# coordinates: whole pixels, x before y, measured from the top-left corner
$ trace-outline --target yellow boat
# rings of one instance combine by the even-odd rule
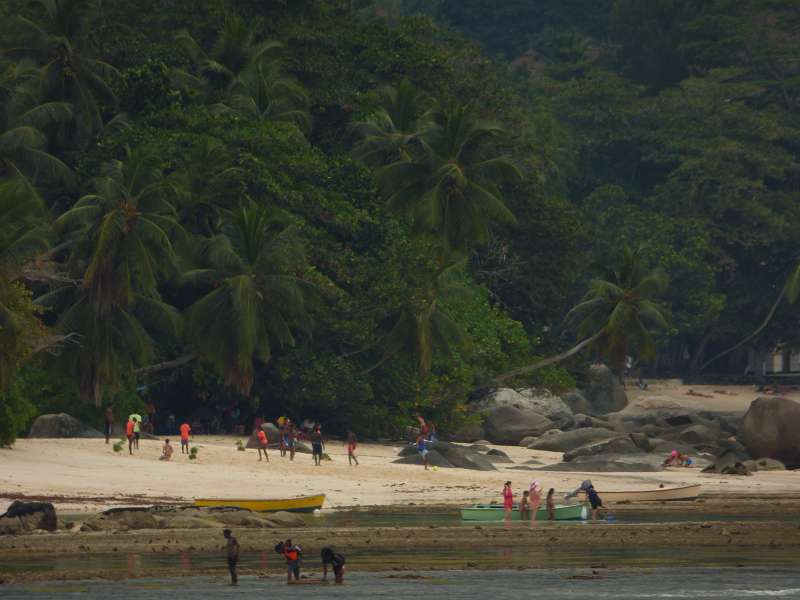
[[[325,500],[325,494],[309,496],[289,499],[271,499],[267,500],[249,499],[196,499],[193,504],[198,507],[233,507],[260,512],[275,512],[279,511],[296,512],[312,512],[316,509],[321,509]]]

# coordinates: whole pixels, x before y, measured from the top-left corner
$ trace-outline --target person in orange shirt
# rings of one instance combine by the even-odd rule
[[[126,434],[129,444],[129,454],[133,455],[132,454],[132,450],[134,443],[135,434],[134,430],[135,426],[135,422],[130,417],[126,424]]]
[[[189,436],[191,432],[191,427],[188,423],[184,422],[179,426],[181,441],[181,453],[189,454]]]
[[[269,462],[269,458],[267,453],[268,441],[266,434],[260,427],[257,432],[258,441],[259,445],[258,450],[259,458],[259,462],[262,461],[261,453],[263,452],[266,462]]]

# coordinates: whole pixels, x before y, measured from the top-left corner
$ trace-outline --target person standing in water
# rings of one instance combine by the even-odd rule
[[[321,556],[323,568],[323,581],[327,580],[328,563],[331,565],[334,575],[335,584],[342,584],[345,567],[345,557],[339,553],[334,552],[332,548],[326,547],[321,550]]]
[[[547,494],[546,501],[546,507],[548,515],[548,520],[555,520],[555,513],[554,492],[555,492],[554,488],[550,488]]]
[[[111,404],[107,404],[104,412],[105,430],[105,443],[109,444],[110,437],[113,435],[113,424],[114,420],[112,406]]]
[[[357,445],[357,439],[356,434],[352,431],[348,431],[347,438],[347,448],[349,465],[352,466],[354,461],[356,466],[360,465],[359,464],[355,452]]]
[[[591,480],[584,480],[579,487],[572,492],[566,495],[565,498],[569,499],[576,496],[581,492],[585,492],[591,507],[592,520],[595,521],[598,519],[598,512],[599,508],[605,508],[603,505],[602,500],[592,484]]]
[[[227,559],[231,580],[231,585],[234,586],[238,585],[237,566],[239,555],[240,546],[235,537],[233,537],[230,529],[225,529],[222,534],[226,540]]]
[[[320,466],[322,461],[324,446],[324,441],[321,432],[321,427],[316,424],[310,436],[310,440],[312,444],[312,457],[316,466]]]
[[[502,492],[504,512],[505,519],[508,520],[510,519],[513,508],[513,492],[511,486],[511,481],[506,481],[503,488]]]
[[[529,495],[531,507],[531,526],[535,526],[536,524],[537,513],[541,504],[542,486],[538,480],[533,480],[529,488]]]
[[[286,561],[287,567],[287,583],[292,584],[292,575],[294,575],[295,582],[300,580],[300,562],[302,551],[299,545],[293,545],[291,539],[287,539],[283,544],[283,555]]]
[[[269,463],[269,458],[267,452],[268,444],[268,440],[266,434],[263,429],[259,427],[257,433],[258,442],[259,446],[258,448],[259,462],[262,461],[261,455],[263,451],[264,459]]]
[[[530,509],[529,490],[524,490],[519,506],[520,518],[523,522],[530,518]]]

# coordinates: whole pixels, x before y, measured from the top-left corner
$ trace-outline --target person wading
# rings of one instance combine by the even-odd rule
[[[222,534],[226,540],[227,559],[231,580],[231,585],[238,585],[237,566],[239,555],[240,546],[235,537],[233,537],[230,529],[225,529]]]

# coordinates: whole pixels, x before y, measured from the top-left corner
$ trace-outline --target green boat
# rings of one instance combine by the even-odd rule
[[[498,504],[478,504],[465,508],[461,508],[461,519],[465,521],[503,521],[505,517],[505,512],[503,506]],[[554,509],[555,515],[555,520],[586,520],[588,516],[588,511],[585,505],[579,504],[572,505],[556,505]],[[546,508],[540,508],[537,512],[536,519],[545,521],[548,520],[548,514]],[[520,521],[521,519],[519,510],[517,505],[514,505],[510,518],[513,521]]]

